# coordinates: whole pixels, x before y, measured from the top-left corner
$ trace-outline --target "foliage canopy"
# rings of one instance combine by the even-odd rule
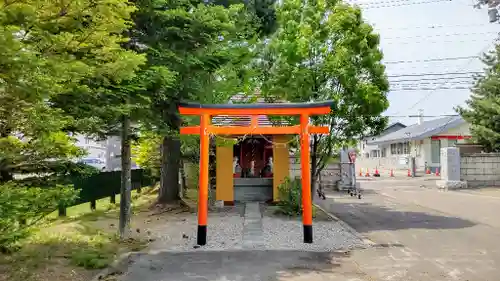
[[[363,20],[360,9],[336,0],[285,0],[277,7],[277,19],[279,27],[273,36],[255,48],[258,53],[259,59],[255,61],[255,67],[262,70],[255,81],[268,101],[284,100],[294,102],[302,102],[332,100],[335,102],[330,115],[312,117],[312,124],[329,126],[331,134],[327,135],[314,136],[312,143],[312,178],[313,182],[327,164],[332,154],[364,134],[376,134],[386,126],[388,120],[380,115],[389,106],[386,94],[389,88],[384,66],[381,62],[383,56],[379,48],[379,36],[374,33],[372,27]]]
[[[486,72],[484,76],[478,77],[472,89],[472,94],[470,98],[466,103],[468,107],[458,107],[457,110],[461,115],[470,125],[470,129],[473,137],[476,142],[482,144],[487,151],[500,151],[500,63],[499,59],[500,55],[500,46],[497,45],[494,50],[484,55],[483,60],[486,66]]]

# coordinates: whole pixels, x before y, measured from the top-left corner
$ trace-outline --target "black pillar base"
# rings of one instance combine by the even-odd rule
[[[205,225],[198,225],[197,234],[197,244],[202,246],[207,244],[207,226]]]
[[[313,243],[313,230],[312,225],[303,225],[303,231],[304,243]]]

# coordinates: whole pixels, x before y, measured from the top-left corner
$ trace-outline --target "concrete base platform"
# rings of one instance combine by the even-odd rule
[[[447,190],[450,189],[464,189],[468,188],[467,183],[466,181],[459,181],[441,180],[437,180],[436,183],[437,187],[443,189]]]

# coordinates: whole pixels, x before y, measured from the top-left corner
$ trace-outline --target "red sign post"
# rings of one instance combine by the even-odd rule
[[[356,152],[354,151],[352,151],[348,153],[349,159],[351,163],[355,163],[356,159]]]

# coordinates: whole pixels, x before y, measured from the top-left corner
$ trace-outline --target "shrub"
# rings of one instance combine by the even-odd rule
[[[27,236],[32,226],[38,222],[44,217],[57,209],[60,204],[67,205],[73,202],[77,198],[79,191],[70,186],[57,185],[51,188],[36,188],[23,186],[10,182],[0,186],[0,250],[4,251],[9,251],[15,242]]]
[[[299,216],[302,212],[301,183],[299,179],[294,179],[286,178],[284,182],[278,186],[279,195],[278,212],[285,215],[292,216]]]
[[[302,193],[301,195],[302,188],[300,179],[294,179],[286,178],[284,182],[278,186],[279,196],[278,207],[277,212],[280,214],[290,216],[298,216],[302,215]],[[317,212],[316,205],[312,205],[312,215],[315,219]]]

